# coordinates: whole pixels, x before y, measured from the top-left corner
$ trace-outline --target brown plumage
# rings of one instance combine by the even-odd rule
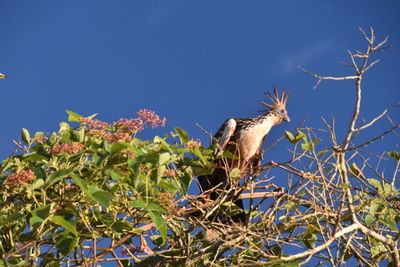
[[[226,120],[214,136],[212,143],[217,145],[221,149],[235,155],[235,159],[227,158],[218,160],[212,174],[205,176],[199,176],[198,179],[202,192],[210,190],[210,198],[215,201],[220,194],[221,190],[229,189],[236,185],[239,181],[231,181],[229,174],[232,169],[237,168],[241,171],[240,178],[249,175],[257,176],[261,163],[261,151],[264,139],[272,127],[284,121],[291,122],[286,110],[286,104],[288,97],[287,93],[283,91],[280,97],[275,87],[273,95],[269,93],[265,94],[271,102],[270,104],[260,101],[260,103],[268,108],[263,115],[251,118],[231,118]],[[233,216],[231,220],[245,225],[245,213]],[[234,203],[243,210],[243,204],[242,200],[238,200]],[[219,216],[219,220],[227,220],[226,216]]]

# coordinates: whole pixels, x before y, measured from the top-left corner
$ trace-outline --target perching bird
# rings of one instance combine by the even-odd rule
[[[214,169],[211,175],[203,176],[199,176],[198,179],[202,192],[210,190],[209,196],[212,200],[216,200],[220,194],[221,190],[232,189],[238,182],[232,181],[229,176],[230,171],[236,168],[240,170],[239,178],[248,175],[257,176],[261,165],[261,151],[264,139],[274,125],[278,125],[283,121],[291,122],[286,109],[286,104],[288,96],[284,90],[280,98],[275,87],[273,96],[269,93],[264,94],[271,100],[271,104],[260,101],[261,104],[269,108],[263,115],[257,117],[240,119],[232,118],[226,120],[214,136],[212,144],[216,144],[220,149],[231,152],[235,157],[228,157],[218,160]],[[245,224],[245,212],[239,214],[231,217],[235,223]],[[243,204],[242,200],[236,200],[235,204],[243,210]]]

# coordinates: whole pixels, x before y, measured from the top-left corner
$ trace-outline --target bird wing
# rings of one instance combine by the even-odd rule
[[[236,120],[231,118],[231,119],[226,120],[214,136],[214,139],[212,143],[215,144],[217,141],[218,143],[223,150],[234,133],[236,128],[237,124]]]

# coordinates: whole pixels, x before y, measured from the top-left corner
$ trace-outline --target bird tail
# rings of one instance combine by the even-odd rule
[[[198,180],[201,192],[210,191],[209,196],[211,200],[216,200],[220,195],[219,190],[223,190],[230,189],[230,183],[227,183],[228,179],[227,175],[225,170],[221,169],[215,169],[213,174],[204,176],[198,176]],[[244,208],[243,201],[241,199],[233,202],[243,211],[238,214],[230,216],[221,214],[219,214],[214,218],[224,223],[232,222],[243,225],[246,225],[246,213],[244,212]]]

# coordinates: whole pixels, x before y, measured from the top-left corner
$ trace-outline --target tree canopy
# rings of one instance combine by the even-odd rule
[[[400,212],[399,180],[400,152],[390,151],[379,157],[372,157],[368,149],[371,144],[391,135],[400,125],[389,120],[389,126],[378,135],[368,140],[359,141],[359,133],[374,127],[376,122],[387,115],[387,109],[370,122],[361,122],[360,117],[363,78],[367,71],[378,62],[373,57],[385,48],[386,39],[377,44],[372,29],[370,35],[362,31],[367,43],[367,50],[350,52],[350,64],[355,74],[341,77],[321,76],[307,70],[303,70],[317,79],[316,87],[324,80],[355,80],[355,101],[353,113],[349,115],[348,130],[344,133],[336,133],[334,117],[331,121],[324,119],[325,130],[302,126],[292,132],[287,131],[274,145],[284,142],[292,143],[285,162],[268,161],[263,164],[262,173],[256,177],[246,176],[240,187],[228,190],[212,202],[203,195],[190,195],[188,189],[196,184],[196,176],[210,173],[215,166],[215,159],[234,156],[212,147],[205,147],[180,128],[164,136],[156,136],[151,140],[140,140],[140,131],[147,127],[163,127],[167,121],[151,110],[139,110],[136,118],[109,123],[99,120],[94,115],[85,117],[67,110],[69,123],[61,122],[58,131],[51,134],[40,132],[32,134],[26,129],[21,130],[22,143],[15,141],[16,151],[0,164],[0,252],[2,265],[89,266],[110,262],[123,266],[295,266],[309,261],[338,266],[355,261],[361,266],[377,266],[384,263],[390,266],[400,266],[398,245]],[[233,215],[241,211],[233,203],[236,198],[248,199],[247,225],[225,224],[208,219],[218,213]],[[288,181],[285,189],[274,185],[273,173]],[[238,170],[226,167],[232,179],[239,179]],[[383,158],[387,161],[384,173],[379,163]],[[321,148],[321,139],[330,145]]]

